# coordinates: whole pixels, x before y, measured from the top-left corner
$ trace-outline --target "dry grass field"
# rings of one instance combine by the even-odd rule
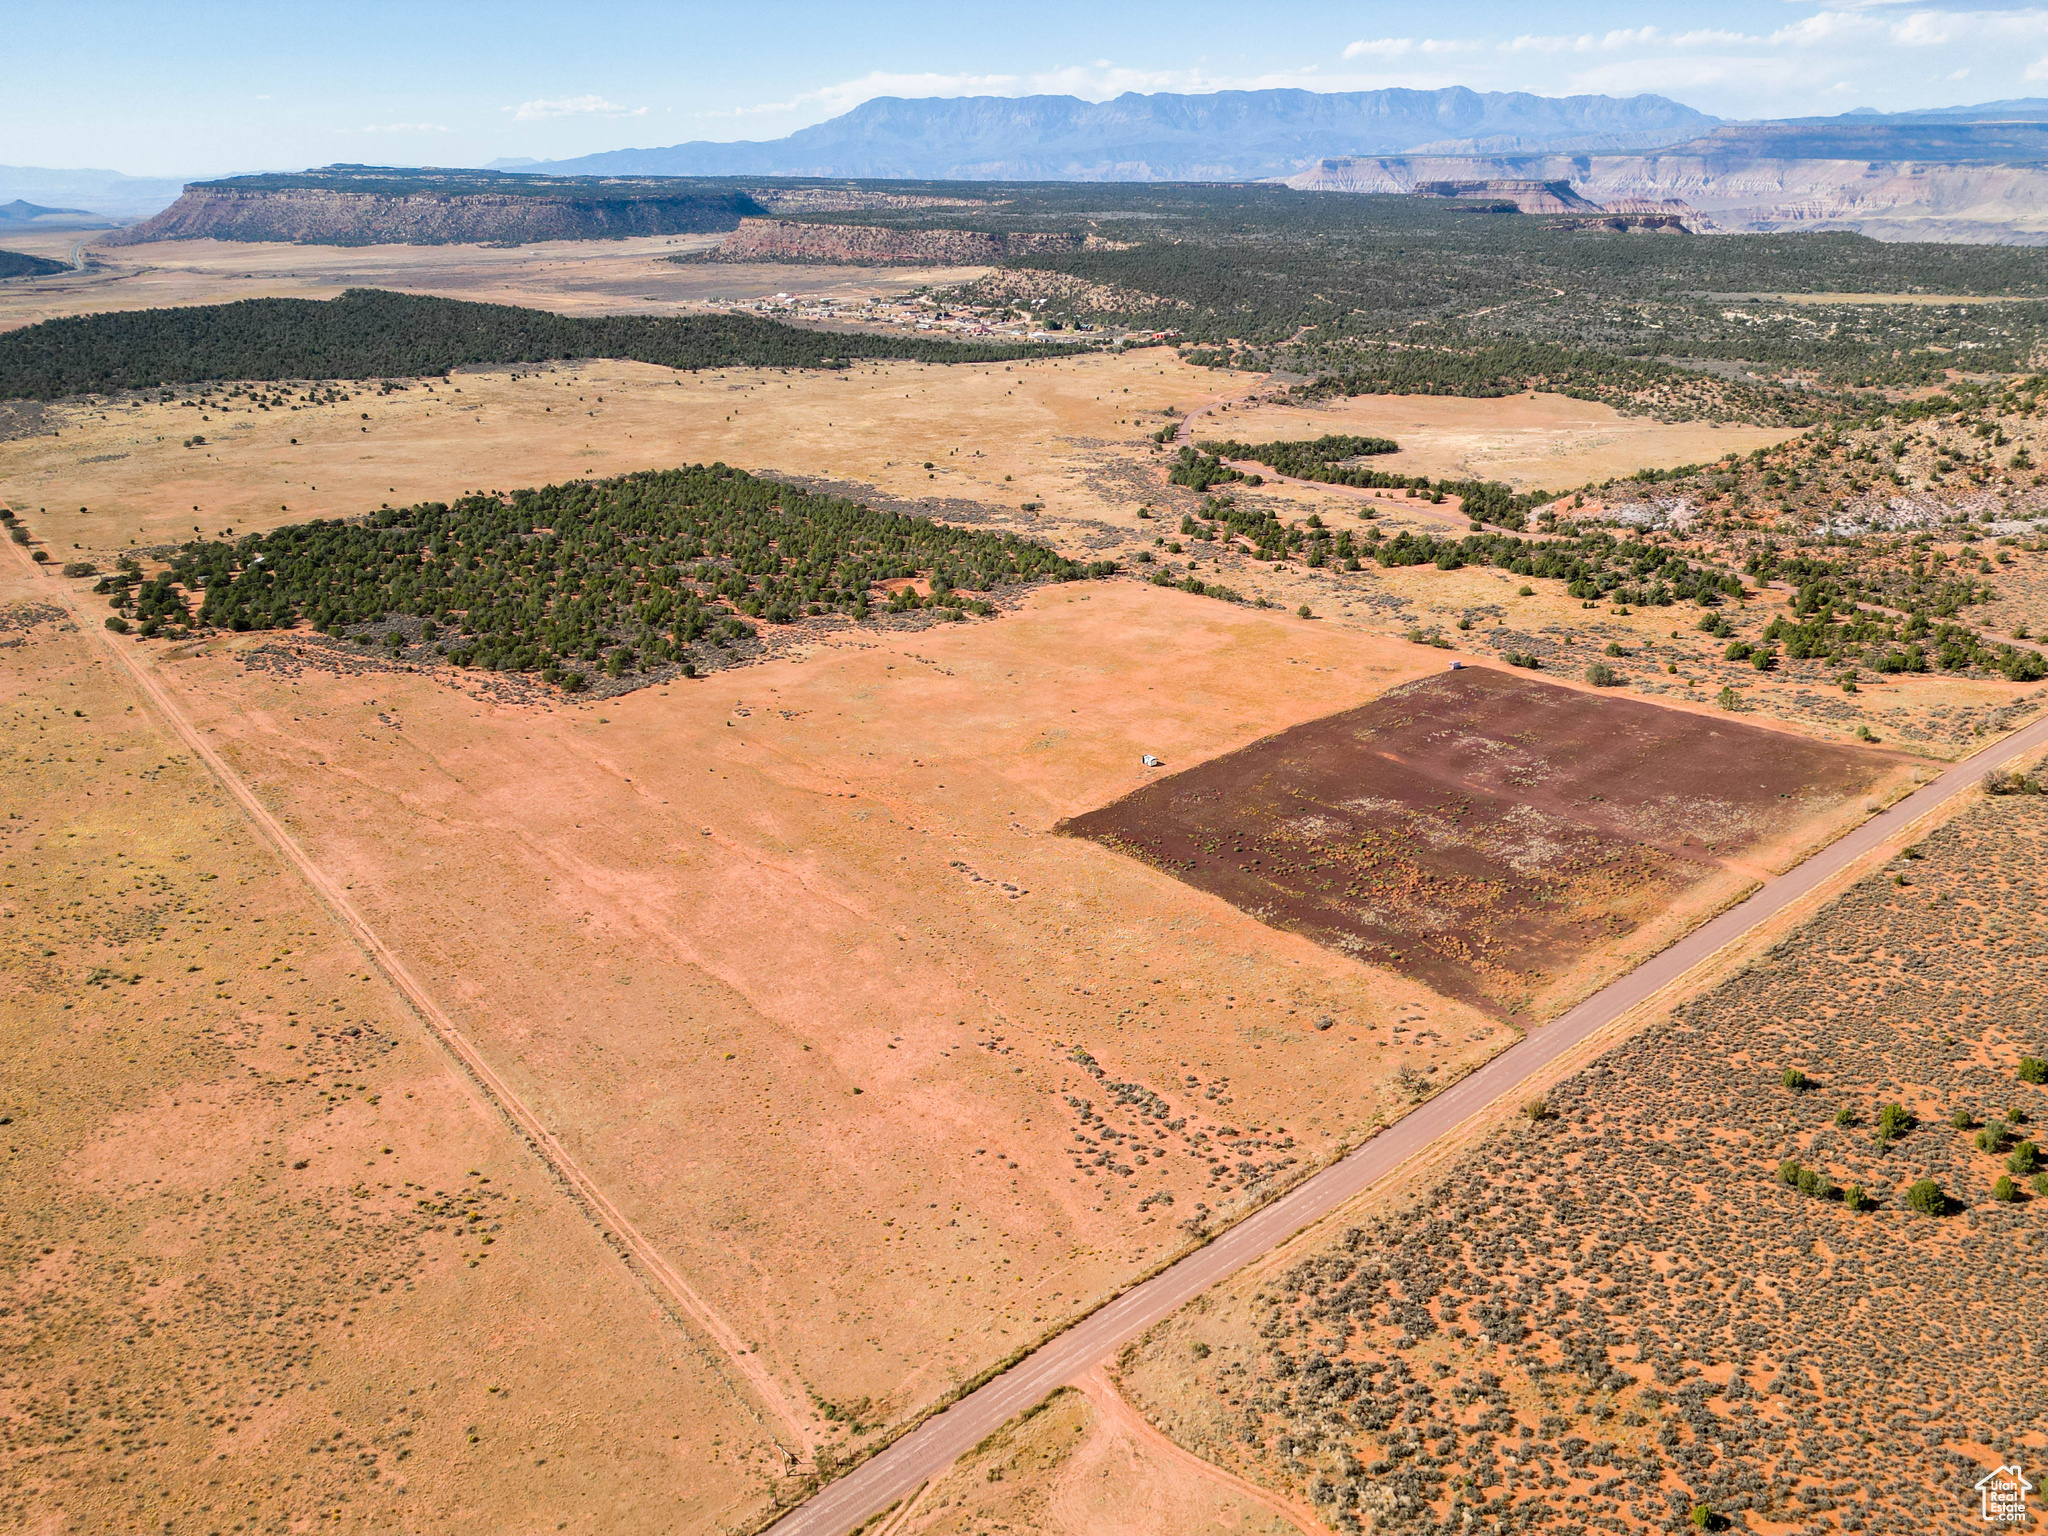
[[[1159,570],[1216,581],[1290,611],[1306,603],[1324,623],[1368,634],[1420,634],[1484,656],[1529,655],[1567,679],[1602,659],[1642,695],[1708,709],[1731,687],[1741,710],[1840,741],[1866,724],[1887,744],[1951,758],[2042,707],[2043,689],[1944,675],[1866,679],[1860,696],[1846,697],[1810,663],[1765,673],[1725,660],[1722,642],[1694,631],[1692,610],[1588,608],[1548,581],[1521,596],[1519,579],[1498,569],[1413,567],[1349,573],[1162,548],[1200,497],[1165,483],[1165,453],[1149,440],[1169,407],[1180,413],[1247,386],[1245,378],[1183,365],[1165,348],[1055,362],[953,367],[893,363],[825,375],[737,369],[686,375],[628,362],[471,373],[390,393],[365,385],[340,402],[262,410],[254,400],[138,399],[17,408],[0,436],[0,498],[24,514],[54,560],[97,559],[192,538],[451,496],[466,489],[513,487],[714,460],[823,483],[895,507],[1022,532],[1085,558],[1156,556]],[[1386,500],[1368,525],[1359,502],[1327,490],[1272,487],[1235,493],[1292,521],[1317,514],[1336,527],[1448,531],[1427,508]],[[1692,427],[1644,423],[1635,451],[1651,464],[1686,461]],[[2029,562],[2001,575],[2000,626],[2026,623],[2037,582]],[[1746,607],[1751,631],[1788,609],[1789,593],[1765,593]],[[1394,400],[1419,420],[1494,401]],[[1204,418],[1220,431],[1240,432],[1235,410]],[[1573,461],[1572,479],[1587,478],[1592,460]]]
[[[1761,1532],[1976,1529],[1975,1479],[2003,1460],[2037,1463],[2044,1446],[2042,1389],[2022,1364],[2044,1348],[2037,1306],[2047,1207],[2024,1168],[2048,1107],[2048,1090],[2019,1078],[2020,1058],[2039,1053],[2048,807],[2038,798],[1979,799],[1734,976],[1553,1088],[1542,1116],[1497,1131],[1410,1196],[1357,1213],[1160,1327],[1127,1359],[1123,1385],[1180,1444],[1314,1506],[1336,1529],[1670,1530],[1700,1504],[1737,1529]],[[1948,1214],[1924,1215],[1908,1198],[1921,1179],[1939,1186]],[[1817,1177],[1803,1190],[1780,1177],[1787,1161]]]
[[[173,649],[155,663],[196,721],[566,1145],[815,1417],[828,1449],[897,1420],[1184,1245],[1193,1231],[1304,1169],[1408,1102],[1407,1082],[1459,1071],[1506,1043],[1505,1029],[1408,983],[1367,971],[1094,846],[1049,835],[1056,820],[1143,780],[1143,751],[1192,762],[1414,675],[1421,653],[1149,587],[1050,587],[999,621],[862,639],[740,672],[563,709],[491,701],[429,674],[366,660],[342,675],[261,634]]]
[[[4,1209],[25,1371],[2,1377],[12,1512],[63,1530],[162,1526],[154,1503],[264,1530],[339,1508],[362,1529],[728,1529],[788,1492],[775,1439],[834,1464],[1502,1047],[1513,1031],[1483,1011],[1327,949],[1054,826],[1146,785],[1142,753],[1186,769],[1442,671],[1448,655],[1531,651],[1566,685],[1611,642],[1632,693],[1718,720],[1715,642],[1676,631],[1689,613],[1598,610],[1492,569],[1307,570],[1166,548],[1193,494],[1165,484],[1161,423],[1243,384],[1154,350],[1033,364],[685,374],[614,362],[478,372],[298,409],[194,392],[13,411],[0,444],[0,492],[57,564],[456,494],[712,460],[849,488],[868,499],[1234,585],[1262,609],[1123,579],[1037,588],[988,621],[930,627],[809,623],[755,667],[574,702],[483,675],[346,654],[299,631],[126,646],[737,1343],[726,1351],[671,1319],[377,975],[64,615],[60,592],[98,622],[88,583],[6,566],[27,606],[0,664],[27,667],[15,733],[22,814],[67,818],[35,832],[50,874],[19,914],[16,1082],[67,1107]],[[1285,1509],[1209,1483],[1102,1397],[1062,1400],[897,1520],[903,1531],[1304,1529]],[[1948,756],[2039,704],[2042,690],[1928,677],[1822,700],[1797,677],[1743,679],[1743,713],[1841,744],[1858,722]],[[1596,419],[1572,402],[1376,401],[1407,416],[1390,433],[1447,454],[1475,404],[1537,424],[1511,445],[1555,483],[1747,445],[1739,432]],[[596,308],[657,253],[608,247],[550,273],[548,250],[407,252],[423,290]],[[379,252],[237,247],[251,279],[195,252],[149,304],[368,281]],[[142,1422],[127,1398],[72,1407],[56,1389],[130,1371],[159,1384],[149,1433],[86,1438],[89,1427]],[[208,925],[79,929],[75,901],[162,904],[166,888]],[[442,1450],[424,1475],[383,1450],[402,1401]],[[1292,487],[1241,494],[1362,530],[1355,502]],[[1818,810],[1854,818],[1899,786],[1893,755],[1871,748],[1872,786]],[[53,1238],[61,1199],[88,1201],[91,1263]],[[794,1432],[739,1386],[744,1363],[799,1407]],[[152,1312],[149,1280],[198,1296],[202,1273],[230,1299]],[[988,1477],[1012,1453],[1065,1481],[1028,1507],[1026,1467]],[[237,1462],[260,1421],[293,1463]],[[160,1158],[170,1194],[105,1191]],[[667,268],[680,281],[778,280],[756,269]],[[1443,527],[1390,503],[1378,526]],[[95,868],[103,897],[55,883]],[[1374,429],[1318,411],[1313,431]]]
[[[1634,473],[1638,468],[1703,462],[1799,436],[1795,430],[1703,423],[1664,423],[1650,417],[1626,416],[1609,406],[1547,393],[1493,399],[1365,395],[1298,406],[1267,400],[1214,413],[1197,434],[1254,443],[1297,440],[1332,434],[1388,437],[1401,444],[1400,451],[1374,460],[1374,467],[1398,474],[1502,480],[1519,489],[1561,489]]]
[[[0,283],[0,331],[64,315],[230,302],[255,297],[331,298],[350,287],[368,287],[541,308],[572,314],[672,314],[695,308],[709,298],[752,299],[787,291],[847,298],[900,295],[922,286],[960,283],[981,275],[977,268],[894,270],[858,267],[755,265],[712,267],[674,264],[666,257],[715,245],[721,236],[677,235],[610,241],[563,241],[504,248],[479,245],[346,247],[194,240],[100,249],[85,245],[88,269],[48,278]],[[8,249],[69,261],[90,236],[51,230],[8,237]]]
[[[367,963],[365,956],[155,717],[93,639],[78,632],[19,559],[0,560],[0,799],[0,1149],[0,1528],[38,1532],[662,1530],[719,1528],[752,1517],[783,1464],[774,1442],[707,1341],[672,1322]]]

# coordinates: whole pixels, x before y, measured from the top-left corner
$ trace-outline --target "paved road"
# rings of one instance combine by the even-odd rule
[[[1010,1418],[1113,1355],[1123,1344],[1393,1172],[1411,1157],[1518,1089],[1549,1065],[1750,931],[1808,895],[1859,858],[1957,794],[1969,792],[1986,771],[2048,743],[2047,717],[1972,756],[1593,996],[1394,1123],[1350,1154],[1155,1277],[1139,1285],[821,1492],[770,1528],[767,1536],[841,1536],[934,1476]]]

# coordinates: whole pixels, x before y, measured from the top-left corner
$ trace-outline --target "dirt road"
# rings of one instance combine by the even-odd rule
[[[1509,1097],[1548,1066],[1751,930],[1800,901],[1847,867],[1957,794],[1971,792],[1985,772],[2048,744],[2048,717],[1970,757],[1737,905],[1417,1108],[1350,1154],[1166,1270],[1132,1290],[955,1404],[770,1527],[767,1536],[844,1536],[867,1518],[938,1473],[1008,1419],[1112,1356],[1124,1343],[1395,1171],[1400,1165],[1496,1102]]]
[[[815,1449],[807,1421],[728,1323],[705,1302],[656,1246],[641,1233],[460,1029],[363,918],[343,889],[310,859],[292,836],[184,715],[176,702],[129,643],[114,637],[86,613],[73,594],[73,583],[57,575],[55,566],[42,566],[52,593],[85,632],[99,639],[170,728],[208,768],[264,836],[300,874],[408,1002],[433,1035],[455,1057],[473,1085],[517,1129],[596,1224],[632,1255],[653,1288],[709,1337],[735,1375],[746,1382],[804,1460]]]

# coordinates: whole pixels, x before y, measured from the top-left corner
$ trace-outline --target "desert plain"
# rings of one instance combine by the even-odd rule
[[[1650,422],[1556,396],[1286,404],[1156,347],[1051,362],[685,373],[615,361],[473,370],[313,402],[300,381],[16,408],[0,450],[0,490],[54,564],[7,549],[0,671],[12,725],[6,993],[9,1275],[5,1509],[25,1529],[746,1530],[984,1374],[1343,1151],[1634,962],[2048,701],[2039,685],[1929,675],[1828,692],[1813,670],[1748,674],[1671,609],[1598,607],[1485,567],[1320,570],[1172,543],[1196,495],[1168,483],[1158,433],[1205,405],[1233,437],[1386,430],[1422,468],[1559,486],[1766,445],[1782,431]],[[713,460],[1123,563],[1120,577],[1032,587],[972,623],[806,621],[749,664],[582,700],[445,665],[355,651],[302,628],[152,643],[108,633],[90,584],[55,565],[160,559],[180,542],[490,490]],[[1504,703],[1491,735],[1434,780],[1521,827],[1554,763],[1514,753],[1546,709],[1646,721],[1658,800],[1601,810],[1586,777],[1544,802],[1545,860],[1580,836],[1687,877],[1572,871],[1612,901],[1561,950],[1534,946],[1505,992],[1279,919],[1254,888],[1195,880],[1070,827],[1362,710],[1411,709],[1470,748],[1469,720],[1433,707],[1452,661]],[[1217,1326],[1182,1321],[1016,1426],[875,1530],[1319,1530],[1339,1512],[1314,1479],[1342,1467],[1274,1437],[1296,1400],[1221,1375],[1298,1295],[1271,1265],[1216,1299]],[[1772,760],[1755,804],[1717,809],[1720,848],[1656,825],[1659,809],[1716,788],[1707,741]],[[376,275],[376,252],[244,252],[251,291],[324,293]],[[529,299],[554,276],[469,248],[421,264],[423,290]],[[1562,1122],[1501,1131],[1473,1156],[1593,1155],[1588,1078],[1558,1091]],[[151,250],[140,303],[217,299],[223,258]],[[1764,1176],[1816,1131],[1744,1078],[1745,1131]],[[1358,498],[1294,485],[1236,492],[1280,514],[1364,530]],[[594,306],[635,271],[657,253],[607,247],[587,275]],[[1543,1435],[1642,1404],[1608,1381]],[[1651,1509],[1679,1484],[1662,1470],[1638,1487],[1569,1493]],[[1443,533],[1442,512],[1388,498],[1375,526]],[[1230,583],[1241,604],[1142,580],[1146,568]],[[1341,1251],[1425,1241],[1392,1217]],[[1471,1350],[1444,1356],[1439,1380],[1507,1368]],[[1369,797],[1369,744],[1329,771]],[[1582,663],[1612,653],[1621,695],[1583,682]],[[807,290],[902,277],[803,269]],[[1507,653],[1548,657],[1542,681],[1505,665]],[[1918,1086],[1923,1125],[1954,1085]],[[1287,1262],[1325,1263],[1321,1228]]]

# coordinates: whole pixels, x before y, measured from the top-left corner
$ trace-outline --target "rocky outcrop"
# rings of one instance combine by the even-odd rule
[[[118,245],[189,239],[341,245],[481,243],[510,244],[731,230],[760,206],[744,193],[695,190],[620,195],[593,188],[591,195],[534,195],[525,193],[355,190],[325,187],[245,187],[201,184],[188,187],[176,203],[151,219],[106,237],[101,244]]]
[[[1557,213],[1597,211],[1596,205],[1576,193],[1567,182],[1506,179],[1421,181],[1412,187],[1415,195],[1462,199],[1492,199],[1511,202],[1523,213]]]
[[[1089,243],[1079,236],[1061,233],[999,233],[965,230],[910,230],[875,226],[827,224],[748,217],[703,259],[725,262],[823,263],[839,265],[987,265],[1015,255],[1059,253],[1082,249]]]

